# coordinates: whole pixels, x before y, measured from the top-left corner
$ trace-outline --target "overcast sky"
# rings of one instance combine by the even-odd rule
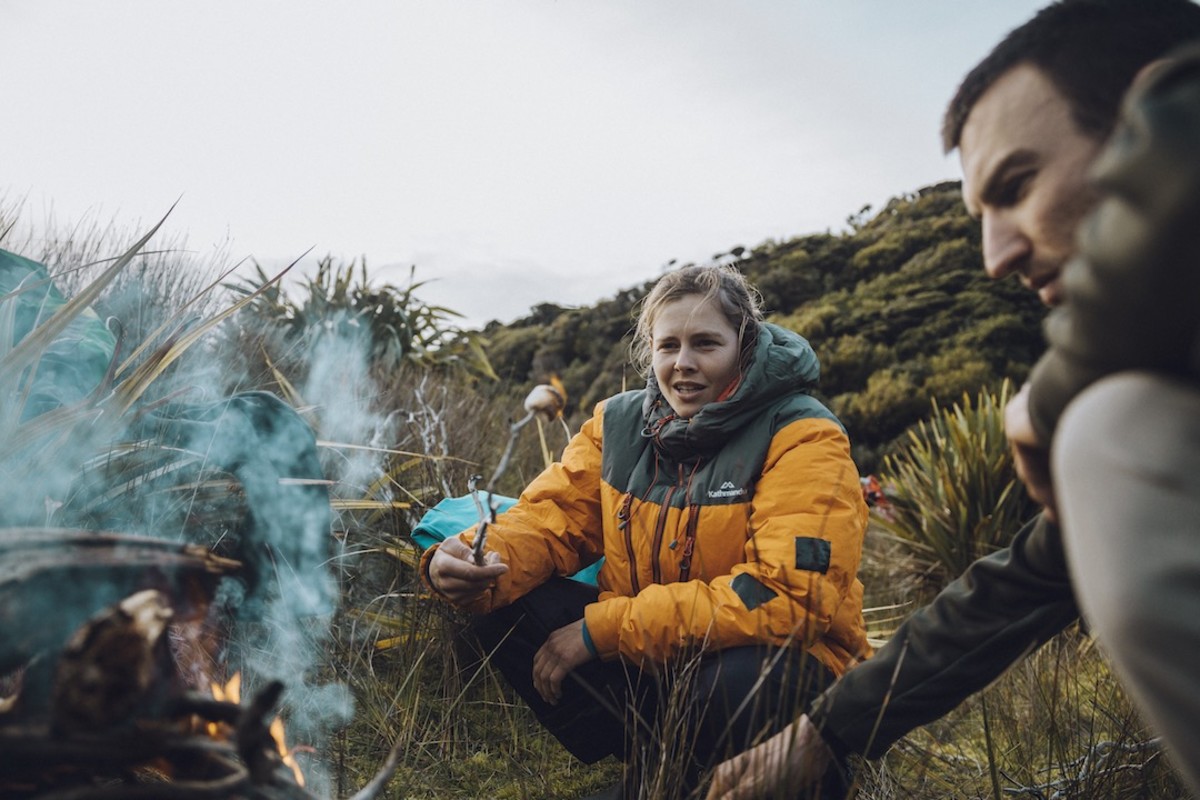
[[[0,202],[23,203],[22,221],[35,227],[51,216],[60,224],[95,218],[148,226],[181,197],[167,228],[201,253],[226,246],[231,261],[250,256],[266,266],[283,265],[308,250],[346,260],[365,255],[377,281],[406,282],[410,265],[427,285],[417,294],[462,312],[472,324],[517,318],[537,303],[588,304],[658,275],[670,259],[701,262],[732,247],[844,227],[846,216],[897,194],[960,175],[956,157],[943,157],[937,133],[942,109],[962,76],[1003,34],[1029,17],[1046,0],[453,0],[316,2],[312,0],[0,0],[0,95],[5,113],[0,132]]]

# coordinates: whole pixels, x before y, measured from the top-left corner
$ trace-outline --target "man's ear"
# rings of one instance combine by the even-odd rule
[[[1155,59],[1144,66],[1136,74],[1130,86],[1131,91],[1154,79],[1154,76],[1158,74],[1176,59],[1169,58],[1169,57]]]

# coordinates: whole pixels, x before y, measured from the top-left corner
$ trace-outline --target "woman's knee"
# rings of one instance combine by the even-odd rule
[[[808,699],[819,693],[832,679],[831,673],[808,653],[781,652],[776,648],[750,646],[726,650],[705,659],[698,668],[691,684],[691,701],[700,711],[701,725],[715,734],[724,734],[729,728],[742,729],[747,737],[757,731],[772,728],[781,721],[789,721],[802,711]]]

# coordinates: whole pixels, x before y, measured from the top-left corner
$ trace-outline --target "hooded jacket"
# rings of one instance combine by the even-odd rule
[[[1200,204],[1200,46],[1193,45],[1149,72],[1127,95],[1116,131],[1093,166],[1093,177],[1104,198],[1080,226],[1078,255],[1063,270],[1067,301],[1048,317],[1046,330],[1051,349],[1034,368],[1030,381],[1030,413],[1040,439],[1049,443],[1063,409],[1081,390],[1106,375],[1129,369],[1143,369],[1193,379],[1200,375],[1200,316],[1195,311],[1200,292],[1200,271],[1196,267]],[[943,715],[1079,618],[1059,528],[1040,515],[1016,534],[1011,546],[977,561],[927,606],[913,614],[873,659],[825,691],[814,703],[809,716],[835,751],[878,757],[906,733]]]
[[[1200,42],[1177,52],[1148,71],[1124,100],[1120,123],[1092,169],[1092,180],[1105,196],[1078,230],[1079,253],[1062,271],[1067,301],[1048,315],[1045,330],[1050,348],[1030,374],[1030,418],[1041,441],[1051,443],[1061,413],[1080,392],[1102,377],[1128,370],[1147,370],[1196,382],[1200,377],[1200,275],[1195,256],[1200,247],[1200,147]]]
[[[506,605],[554,575],[567,575],[606,556],[598,576],[599,598],[584,611],[587,633],[601,658],[623,657],[643,668],[664,663],[684,651],[766,643],[802,646],[837,675],[868,652],[862,615],[862,586],[857,577],[867,513],[845,431],[831,412],[809,394],[820,374],[816,355],[802,336],[763,322],[753,355],[730,397],[706,405],[690,419],[676,418],[651,375],[646,389],[619,394],[603,402],[568,445],[561,460],[539,475],[488,531],[487,549],[497,551],[510,570],[470,610],[484,612]],[[474,531],[461,534],[469,543]]]

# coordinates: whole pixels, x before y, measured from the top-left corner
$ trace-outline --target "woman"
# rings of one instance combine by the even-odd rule
[[[867,513],[846,434],[834,416],[807,392],[815,386],[820,366],[805,339],[762,320],[755,292],[737,271],[721,267],[689,267],[664,275],[646,298],[637,322],[634,355],[640,366],[649,366],[646,389],[619,394],[601,403],[556,462],[532,482],[514,506],[489,527],[485,564],[477,567],[470,555],[471,530],[426,554],[423,570],[432,589],[457,605],[486,614],[475,626],[494,663],[566,748],[588,764],[611,753],[628,761],[646,724],[664,713],[668,690],[689,709],[671,738],[688,757],[684,785],[695,785],[705,768],[781,726],[816,692],[867,653],[858,570]],[[605,556],[597,589],[562,578]],[[629,708],[638,724],[626,723]]]

